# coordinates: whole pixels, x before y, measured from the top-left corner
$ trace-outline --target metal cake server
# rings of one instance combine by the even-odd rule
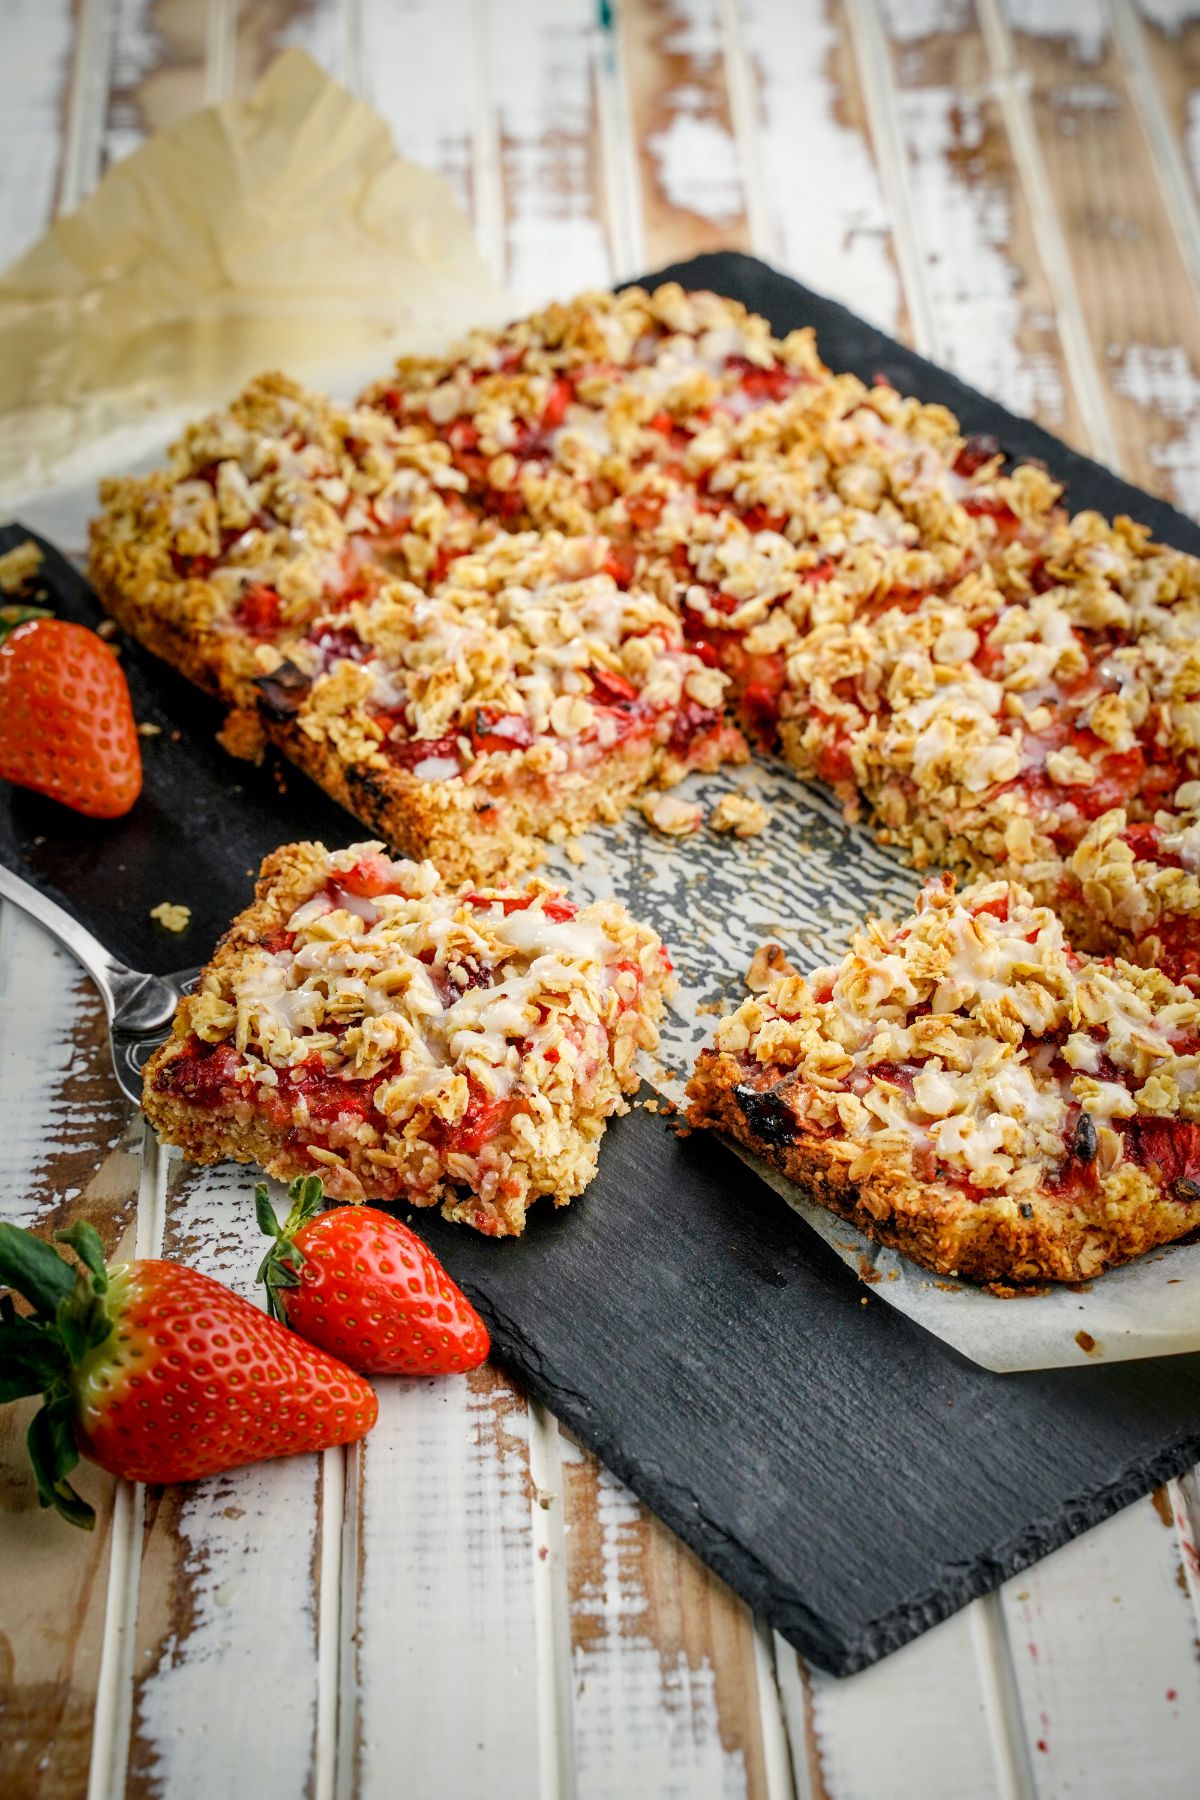
[[[114,1071],[123,1093],[137,1106],[141,1105],[142,1071],[152,1052],[167,1038],[178,1000],[193,988],[200,972],[197,967],[161,977],[127,969],[91,933],[62,908],[0,863],[0,896],[13,902],[46,928],[82,965],[100,992],[106,1012]]]

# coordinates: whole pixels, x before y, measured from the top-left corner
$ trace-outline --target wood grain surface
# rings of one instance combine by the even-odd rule
[[[397,1384],[365,1449],[261,1467],[185,1491],[141,1494],[85,1472],[101,1521],[86,1540],[37,1512],[22,1465],[20,1409],[12,1409],[0,1435],[0,1782],[4,1795],[380,1795],[429,1787],[515,1796],[830,1796],[1192,1795],[1200,1760],[1200,1497],[1193,1477],[1140,1504],[865,1674],[840,1682],[807,1670],[626,1492],[497,1373],[462,1382]],[[0,257],[12,257],[150,131],[254,82],[280,48],[298,43],[380,109],[402,151],[447,175],[495,265],[530,303],[723,244],[754,249],[1185,508],[1200,506],[1200,150],[1200,6],[1175,0],[633,0],[264,0],[5,0],[0,38],[14,81],[4,112]],[[3,1215],[44,1228],[88,1216],[114,1249],[171,1250],[243,1286],[254,1258],[244,1173],[169,1170],[119,1100],[92,991],[36,928],[10,909],[0,918],[0,1168]]]

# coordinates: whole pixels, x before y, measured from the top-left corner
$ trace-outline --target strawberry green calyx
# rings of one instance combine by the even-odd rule
[[[296,1233],[323,1210],[324,1198],[323,1182],[316,1176],[294,1178],[288,1189],[289,1211],[282,1225],[278,1220],[265,1183],[255,1187],[256,1218],[261,1231],[275,1240],[257,1270],[256,1281],[264,1286],[270,1315],[284,1325],[289,1324],[284,1296],[288,1290],[299,1286],[301,1279],[299,1272],[306,1259],[304,1253],[294,1241]]]
[[[49,618],[53,616],[47,609],[19,604],[8,604],[0,608],[0,644],[5,637],[19,626],[37,620]]]
[[[99,1235],[85,1222],[54,1235],[74,1250],[80,1265],[74,1269],[49,1243],[10,1224],[0,1222],[0,1281],[22,1296],[33,1310],[27,1315],[18,1315],[10,1293],[0,1300],[0,1404],[41,1393],[45,1401],[30,1425],[27,1440],[41,1507],[53,1507],[70,1522],[85,1529],[94,1528],[95,1512],[66,1480],[79,1460],[72,1379],[76,1368],[113,1334],[114,1320],[109,1309],[109,1276]]]

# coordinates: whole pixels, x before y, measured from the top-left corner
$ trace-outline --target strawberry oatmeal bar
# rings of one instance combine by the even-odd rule
[[[952,413],[824,368],[808,329],[775,340],[766,322],[728,299],[666,285],[652,293],[588,294],[496,333],[476,333],[457,356],[407,361],[365,396],[413,429],[425,429],[449,450],[472,504],[500,523],[610,535],[616,556],[678,609],[706,658],[735,677],[745,719],[766,742],[774,742],[788,646],[820,616],[847,617],[888,597],[942,590],[968,572],[1040,538],[1057,514],[1058,489],[1039,468],[1002,473],[998,446],[985,439],[964,440]]]
[[[1006,566],[974,572],[944,595],[915,595],[910,603],[815,627],[790,652],[782,736],[792,767],[830,783],[853,815],[864,797],[884,841],[903,846],[919,867],[940,863],[1015,876],[1063,915],[1081,947],[1124,952],[1182,975],[1196,972],[1194,941],[1199,922],[1196,835],[1188,829],[1200,778],[1200,562],[1150,541],[1144,528],[1083,512],[1049,530],[1038,551]]]
[[[787,973],[721,1023],[689,1082],[691,1124],[725,1131],[757,1152],[823,1205],[934,1272],[996,1285],[1083,1280],[1200,1227],[1200,1000],[1156,971],[1074,953],[1056,916],[1015,882],[980,881],[958,894],[949,875],[928,881],[914,915],[896,927],[870,922],[841,963],[803,977]]]
[[[101,485],[102,514],[91,525],[90,575],[106,607],[129,632],[203,688],[235,705],[253,705],[264,659],[302,634],[321,612],[375,586],[390,571],[421,581],[439,578],[455,555],[479,539],[479,520],[460,498],[464,483],[443,446],[399,429],[381,412],[337,406],[277,374],[253,381],[227,410],[193,425],[170,451],[167,467],[148,476],[111,479]]]
[[[775,340],[766,321],[713,292],[686,293],[673,283],[649,293],[633,287],[618,294],[588,292],[566,305],[557,303],[498,332],[478,331],[446,358],[406,358],[391,376],[368,389],[363,400],[446,444],[479,510],[516,528],[552,526],[569,531],[594,532],[599,511],[651,470],[684,473],[684,452],[714,418],[735,418],[827,378],[809,329]]]
[[[260,755],[264,734],[365,824],[407,855],[434,857],[445,876],[484,879],[529,868],[541,858],[544,843],[620,813],[638,791],[747,754],[738,731],[724,720],[724,678],[687,648],[676,613],[649,594],[619,586],[605,542],[489,532],[459,498],[464,483],[445,446],[406,434],[379,412],[335,409],[276,376],[254,383],[230,410],[190,430],[165,473],[105,484],[106,511],[93,528],[92,575],[108,608],[142,642],[234,707],[221,738],[234,753]]]
[[[335,1198],[397,1200],[441,1211],[494,1237],[520,1234],[531,1201],[547,1194],[560,1206],[581,1192],[594,1174],[603,1127],[637,1085],[636,1051],[657,1044],[657,1022],[673,985],[668,955],[658,938],[613,901],[578,908],[559,891],[536,881],[521,889],[449,887],[430,864],[388,860],[378,844],[365,843],[331,854],[318,844],[287,845],[264,862],[253,905],[235,921],[192,993],[180,1003],[172,1036],[146,1066],[144,1107],[162,1137],[198,1162],[253,1161],[281,1179],[316,1171]]]
[[[621,587],[610,572],[606,540],[507,533],[455,560],[445,580],[427,592],[413,583],[391,580],[320,615],[257,680],[264,729],[289,757],[395,848],[436,862],[444,876],[483,879],[528,868],[541,858],[546,840],[558,841],[600,819],[615,820],[639,792],[748,756],[743,740],[724,715],[726,678],[688,649],[676,614],[647,593]]]

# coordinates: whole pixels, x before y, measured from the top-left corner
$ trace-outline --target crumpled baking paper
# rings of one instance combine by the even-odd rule
[[[502,323],[515,310],[479,255],[466,220],[445,180],[397,156],[386,123],[297,49],[281,55],[249,97],[205,109],[153,137],[106,174],[92,195],[0,276],[0,499],[9,509],[55,480],[126,466],[152,441],[172,435],[185,418],[225,402],[249,376],[271,367],[349,393],[401,353],[439,347],[474,324]]]

